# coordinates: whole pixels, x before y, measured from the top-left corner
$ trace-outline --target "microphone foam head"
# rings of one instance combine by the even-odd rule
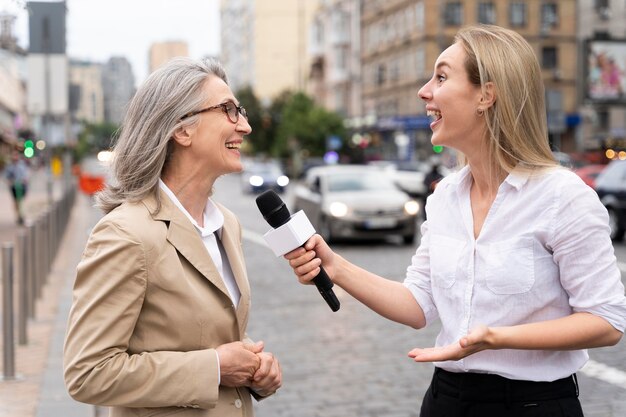
[[[272,227],[276,228],[286,223],[290,217],[289,211],[281,198],[272,190],[268,190],[260,194],[256,199],[256,204],[264,218]]]

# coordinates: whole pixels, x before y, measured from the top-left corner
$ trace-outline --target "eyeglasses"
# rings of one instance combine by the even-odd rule
[[[180,120],[183,120],[192,116],[205,112],[217,109],[221,109],[227,116],[230,121],[235,124],[238,122],[240,113],[247,120],[247,112],[243,106],[237,106],[233,101],[227,101],[227,102],[212,106],[207,108],[185,114]]]

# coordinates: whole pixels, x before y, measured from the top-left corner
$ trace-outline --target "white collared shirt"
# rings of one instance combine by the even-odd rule
[[[626,299],[609,232],[607,212],[595,192],[570,171],[558,168],[532,177],[515,169],[501,185],[478,237],[474,239],[470,194],[472,181],[470,169],[466,167],[441,181],[426,207],[428,221],[423,223],[421,244],[412,259],[404,284],[411,292],[425,313],[427,325],[440,318],[442,325],[435,346],[445,346],[456,342],[478,324],[490,326],[509,326],[543,321],[567,316],[575,312],[588,312],[601,317],[623,333],[626,325]],[[459,361],[439,362],[437,366],[453,372],[495,373],[509,378],[538,381],[550,381],[566,377],[579,370],[589,358],[586,350],[559,351],[521,350],[484,350]]]
[[[227,289],[234,306],[237,307],[240,299],[241,294],[237,284],[225,251],[220,249],[221,244],[217,240],[216,235],[221,239],[224,218],[222,213],[213,202],[209,198],[203,212],[204,220],[204,227],[200,227],[180,202],[175,195],[167,186],[163,181],[159,179],[159,186],[168,196],[172,201],[185,215],[191,222],[197,230],[221,277]]]

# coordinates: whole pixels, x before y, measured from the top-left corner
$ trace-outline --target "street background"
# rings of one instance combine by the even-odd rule
[[[265,341],[266,350],[273,352],[282,364],[284,383],[276,395],[255,405],[257,417],[345,417],[360,416],[383,417],[416,417],[433,369],[431,364],[415,364],[406,355],[412,347],[433,345],[438,330],[437,326],[418,331],[383,319],[358,303],[339,288],[334,287],[342,305],[338,312],[332,313],[314,288],[300,285],[283,259],[275,257],[262,241],[262,236],[269,228],[257,210],[253,195],[242,194],[237,174],[222,177],[217,183],[215,198],[237,213],[244,229],[244,248],[252,291],[252,307],[248,332],[253,339]],[[62,346],[67,316],[71,302],[71,289],[75,268],[91,228],[101,216],[92,206],[92,198],[79,193],[57,256],[37,308],[36,318],[28,323],[29,343],[16,349],[17,380],[0,382],[0,417],[64,417],[106,415],[105,409],[74,402],[66,393],[62,378]],[[587,417],[623,417],[626,413],[626,346],[623,340],[617,346],[591,350],[591,363],[578,374],[583,408]],[[334,249],[343,256],[361,266],[388,278],[401,281],[415,248],[390,241],[333,245]],[[8,187],[0,187],[0,239],[11,242],[16,231]],[[27,217],[45,208],[48,200],[45,171],[36,171],[27,204]],[[616,243],[615,250],[624,276],[626,261],[626,245]],[[54,198],[59,198],[62,185],[55,179]],[[290,197],[288,192],[283,198],[289,204]]]

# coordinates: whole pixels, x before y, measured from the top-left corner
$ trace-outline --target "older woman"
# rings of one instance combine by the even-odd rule
[[[440,319],[442,327],[433,348],[410,350],[409,356],[418,362],[435,362],[436,370],[421,409],[421,417],[502,416],[582,416],[575,374],[588,359],[587,348],[614,345],[621,339],[626,325],[626,297],[609,235],[608,214],[595,193],[572,172],[558,167],[548,145],[542,74],[532,47],[518,33],[491,25],[461,28],[453,44],[438,57],[432,77],[418,92],[432,118],[432,144],[450,147],[463,154],[463,169],[443,179],[427,201],[427,219],[422,226],[422,238],[403,283],[385,279],[356,266],[333,252],[317,234],[302,247],[286,255],[300,281],[307,284],[318,273],[320,262],[333,281],[376,312],[392,320],[420,329]]]
[[[251,297],[241,245],[241,228],[234,214],[211,198],[214,182],[220,175],[242,171],[239,149],[246,135],[251,131],[244,108],[240,106],[230,89],[223,69],[217,62],[176,59],[151,74],[132,99],[116,145],[113,167],[114,181],[97,196],[97,204],[106,214],[93,229],[77,271],[64,354],[66,385],[71,396],[79,401],[112,407],[110,416],[253,416],[251,395],[260,398],[273,394],[281,385],[281,366],[271,353],[263,352],[263,342],[254,343],[245,336]]]

